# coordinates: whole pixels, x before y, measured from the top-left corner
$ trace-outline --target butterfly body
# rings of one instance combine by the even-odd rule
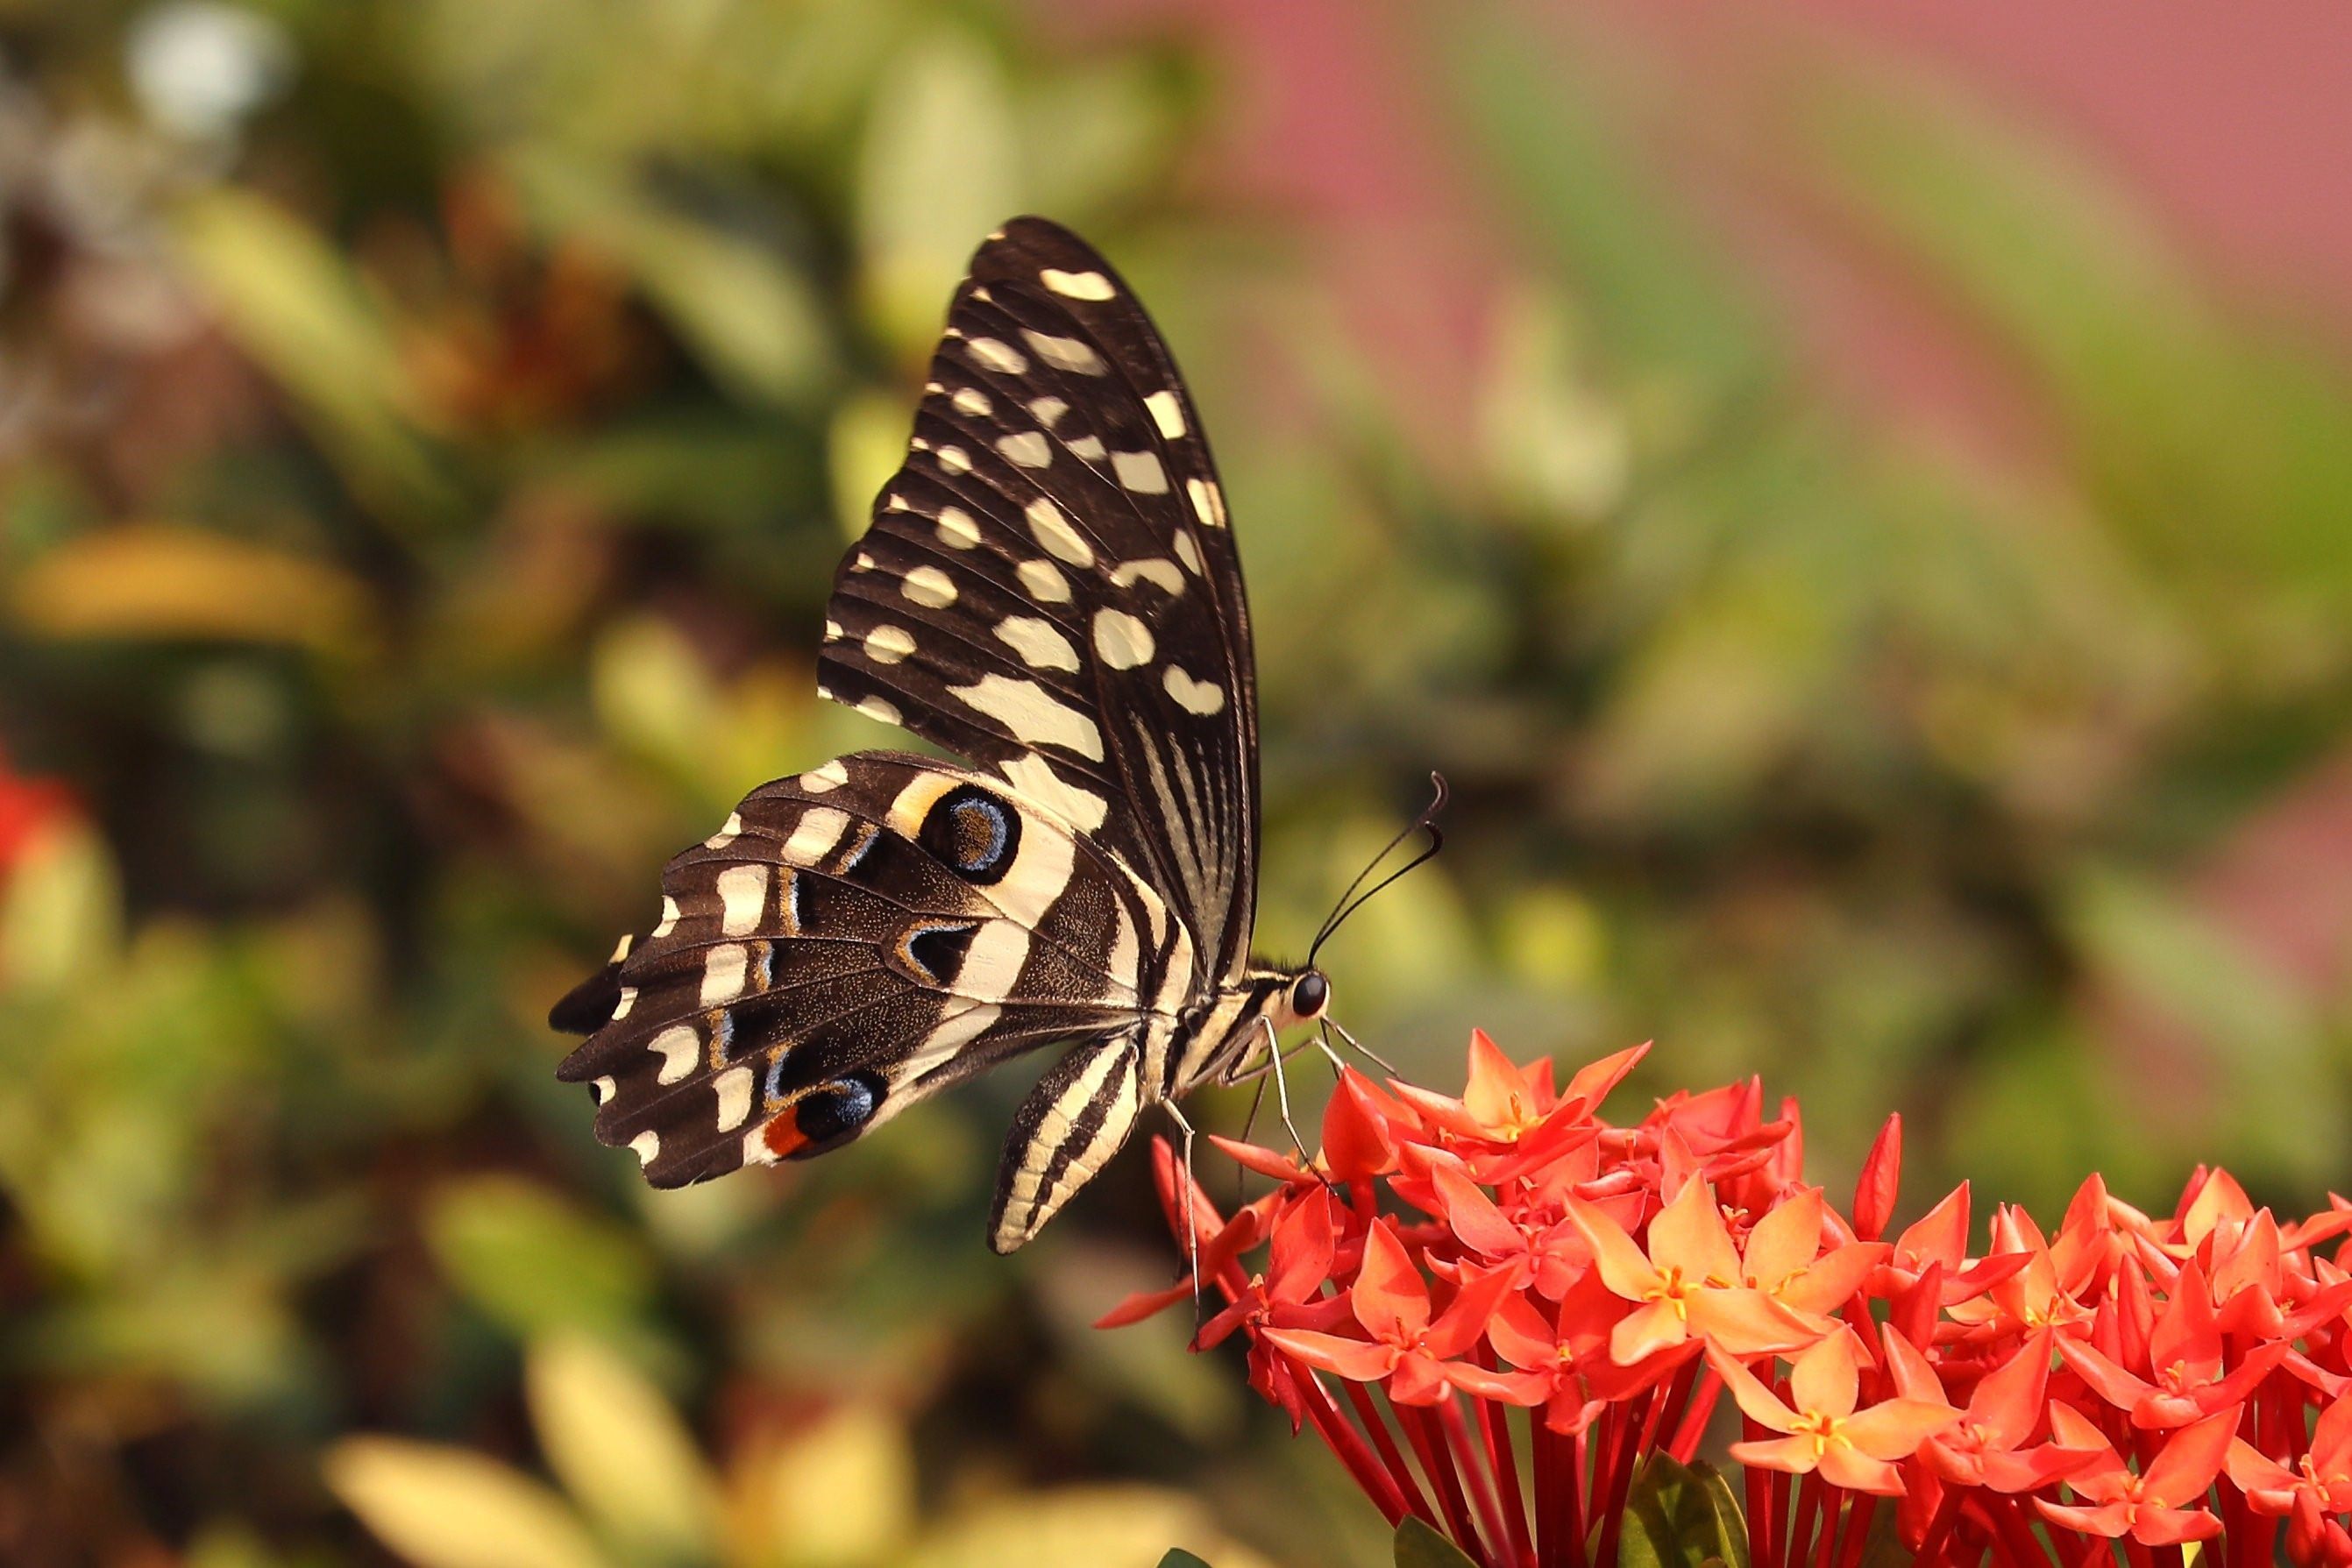
[[[1020,1246],[1118,1149],[1144,1108],[1246,1074],[1286,1025],[1319,1014],[1329,991],[1320,974],[1252,960],[1258,821],[1255,685],[1246,601],[1220,485],[1188,395],[1151,321],[1102,257],[1055,225],[1021,218],[982,246],[955,298],[902,465],[836,575],[819,663],[821,693],[961,755],[964,765],[896,751],[858,753],[755,789],[711,838],[669,862],[660,922],[556,1006],[550,1021],[587,1037],[558,1071],[595,1089],[600,1139],[635,1150],[655,1186],[675,1186],[839,1146],[936,1090],[1043,1046],[1067,1046],[1015,1115],[989,1233],[999,1251]]]

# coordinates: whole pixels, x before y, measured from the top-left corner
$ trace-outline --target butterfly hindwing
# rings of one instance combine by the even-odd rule
[[[831,695],[969,758],[1105,844],[1160,889],[1201,947],[1201,986],[1229,978],[1244,966],[1252,920],[1257,846],[1255,727],[1251,641],[1242,580],[1213,458],[1171,355],[1129,288],[1097,253],[1056,225],[1024,217],[982,245],[955,299],[919,413],[908,461],[877,497],[872,525],[837,574],[819,674]]]
[[[1039,1044],[1133,1034],[1144,1019],[1177,1008],[1192,965],[1189,939],[1150,887],[997,779],[905,753],[860,753],[753,791],[714,836],[669,862],[660,923],[556,1007],[550,1021],[590,1036],[561,1064],[559,1077],[595,1086],[599,1138],[636,1151],[655,1186],[681,1186],[751,1164],[819,1152],[859,1135],[924,1095]]]

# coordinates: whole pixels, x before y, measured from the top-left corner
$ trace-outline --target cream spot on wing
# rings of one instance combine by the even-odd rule
[[[1198,542],[1189,529],[1178,528],[1174,538],[1174,548],[1179,558],[1188,569],[1197,575],[1204,575],[1204,564]]]
[[[1055,396],[1045,396],[1032,401],[1028,405],[1029,412],[1045,428],[1051,430],[1069,406],[1065,400]]]
[[[1055,745],[1098,762],[1105,758],[1100,732],[1090,718],[1058,699],[1036,682],[990,673],[971,685],[949,688],[963,704],[1002,723],[1015,738],[1029,746]]]
[[[848,778],[846,768],[841,760],[835,759],[800,776],[797,783],[803,791],[814,794],[828,792],[847,783]]]
[[[1090,463],[1099,464],[1107,459],[1108,450],[1100,438],[1090,434],[1074,439],[1067,444],[1073,454]]]
[[[1186,672],[1171,664],[1165,672],[1162,684],[1171,698],[1189,712],[1204,716],[1215,715],[1224,707],[1227,698],[1224,689],[1213,682],[1196,680]]]
[[[983,921],[967,948],[966,956],[953,981],[955,993],[988,1003],[1001,1003],[1013,993],[1031,946],[1031,930],[1013,920],[998,918]]]
[[[1032,669],[1056,669],[1074,672],[1080,668],[1079,659],[1071,643],[1054,625],[1039,618],[1014,616],[1001,622],[993,631],[998,639],[1013,648]]]
[[[1213,483],[1195,478],[1187,480],[1187,492],[1195,514],[1205,526],[1220,528],[1226,528],[1226,516],[1221,493]]]
[[[743,945],[729,943],[714,946],[708,951],[699,995],[699,1005],[706,1009],[732,1000],[742,994],[748,979],[749,952]]]
[[[689,1025],[677,1024],[662,1030],[649,1040],[647,1050],[662,1058],[662,1065],[657,1072],[656,1082],[665,1085],[677,1082],[691,1075],[700,1058],[700,1040]]]
[[[1051,444],[1042,433],[1031,431],[1010,434],[998,438],[994,444],[999,453],[1011,462],[1025,468],[1041,469],[1049,466],[1052,459]]]
[[[988,370],[1009,375],[1020,375],[1028,369],[1027,358],[1017,350],[999,340],[992,338],[970,339],[966,350],[974,362]]]
[[[635,939],[633,935],[624,934],[618,939],[608,962],[614,964],[619,964],[625,960],[634,946]]]
[[[1097,654],[1112,669],[1130,669],[1148,663],[1154,655],[1156,644],[1149,629],[1139,618],[1114,608],[1098,611],[1093,621],[1093,639]]]
[[[948,445],[939,449],[937,455],[941,469],[950,475],[960,475],[971,471],[971,464],[969,455],[961,446]]]
[[[1115,569],[1110,577],[1114,586],[1124,589],[1130,588],[1138,581],[1148,581],[1172,597],[1181,596],[1185,587],[1183,576],[1173,562],[1161,558],[1151,558],[1125,563]]]
[[[1180,401],[1174,391],[1162,391],[1147,395],[1144,402],[1162,436],[1171,440],[1185,436],[1187,430]]]
[[[843,626],[836,621],[828,618],[824,624],[824,640],[828,643],[839,641],[845,634]]]
[[[1050,267],[1040,270],[1040,279],[1049,290],[1066,297],[1092,301],[1108,300],[1115,296],[1109,278],[1098,271],[1070,272]]]
[[[836,809],[821,807],[811,809],[803,814],[785,841],[782,858],[790,864],[807,866],[816,864],[837,845],[848,828],[850,820],[846,812]]]
[[[1080,340],[1047,334],[1024,328],[1021,335],[1034,351],[1049,363],[1061,370],[1090,375],[1107,375],[1108,367],[1092,347]]]
[[[1020,580],[1034,599],[1046,602],[1068,602],[1072,596],[1066,579],[1050,561],[1037,559],[1022,563],[1016,570]]]
[[[949,507],[942,509],[937,522],[937,534],[943,543],[959,549],[970,549],[978,547],[982,537],[979,527],[969,513],[959,507]]]
[[[943,608],[955,602],[959,593],[955,584],[941,569],[924,565],[909,572],[903,581],[902,591],[905,597],[920,605],[932,609]]]
[[[675,928],[680,917],[680,909],[674,898],[666,895],[662,902],[662,911],[659,922],[651,934],[651,938],[657,939],[668,936]]]
[[[730,812],[725,822],[719,831],[705,841],[706,847],[715,849],[721,848],[740,835],[743,828],[740,812]]]
[[[637,987],[621,987],[615,1008],[609,1021],[617,1022],[627,1017],[632,1010],[638,993]]]
[[[866,654],[877,663],[894,664],[900,662],[916,651],[916,642],[911,632],[897,625],[884,624],[876,627],[866,635],[863,645]]]
[[[716,885],[722,902],[721,933],[730,936],[748,935],[756,928],[765,910],[771,868],[762,862],[730,866],[719,873]]]
[[[910,509],[908,504],[901,495],[892,491],[886,498],[884,509],[893,511],[902,511]]]
[[[609,1075],[596,1077],[592,1082],[592,1092],[595,1103],[600,1106],[609,1103],[617,1090],[615,1079]]]
[[[1140,494],[1165,494],[1169,487],[1166,473],[1157,455],[1150,452],[1123,453],[1112,453],[1111,460],[1118,483],[1130,492]]]
[[[737,1065],[718,1075],[711,1084],[717,1095],[717,1130],[722,1133],[732,1132],[749,1118],[752,1105],[754,1076],[750,1065]]]
[[[660,1142],[658,1133],[650,1129],[641,1133],[632,1139],[628,1146],[640,1159],[641,1166],[650,1165],[659,1154]]]
[[[987,395],[975,388],[967,387],[958,390],[951,400],[953,407],[964,413],[984,418],[992,414],[992,404]]]
[[[1084,832],[1097,831],[1107,818],[1108,803],[1104,797],[1065,781],[1045,758],[1034,753],[1003,762],[998,769],[1023,799]]]
[[[1027,505],[1024,515],[1039,544],[1054,556],[1080,568],[1091,566],[1095,560],[1094,551],[1086,538],[1078,533],[1058,506],[1049,498],[1041,496]]]
[[[945,1014],[908,1057],[899,1074],[902,1081],[912,1082],[952,1059],[959,1051],[997,1021],[1002,1010],[992,1003],[965,1002]]]
[[[861,572],[869,571],[876,566],[875,558],[868,552],[860,550],[853,557],[851,570]]]
[[[902,716],[898,708],[885,699],[870,696],[855,705],[854,710],[885,724],[897,725],[902,723]]]

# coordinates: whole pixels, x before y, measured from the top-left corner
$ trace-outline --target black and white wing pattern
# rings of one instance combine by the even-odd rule
[[[870,529],[838,570],[819,672],[830,695],[966,757],[1102,842],[1164,892],[1200,948],[1202,983],[1215,986],[1243,972],[1253,923],[1258,842],[1257,747],[1252,642],[1240,565],[1207,439],[1171,356],[1139,300],[1098,253],[1060,226],[1034,217],[1015,220],[982,246],[954,298],[916,421],[908,460],[877,498]]]
[[[911,755],[870,751],[755,789],[711,838],[675,858],[665,871],[660,920],[646,936],[625,939],[604,968],[557,1004],[551,1023],[590,1037],[560,1065],[558,1077],[594,1088],[599,1139],[636,1152],[653,1186],[670,1187],[842,1145],[929,1093],[1038,1044],[1131,1033],[1175,971],[1190,971],[1192,950],[1157,894],[1086,839],[987,776]]]
[[[1253,650],[1241,571],[1209,447],[1171,357],[1140,305],[1100,256],[1056,225],[1024,217],[983,243],[953,300],[908,449],[835,578],[819,667],[821,691],[969,758],[970,768],[887,751],[855,755],[754,791],[716,835],[669,863],[660,921],[556,1006],[550,1022],[585,1036],[558,1075],[595,1088],[599,1138],[636,1151],[653,1184],[669,1186],[841,1145],[930,1092],[1025,1050],[1068,1045],[1017,1113],[1001,1170],[989,1240],[1001,1251],[1021,1246],[1118,1150],[1145,1104],[1174,1098],[1298,1016],[1288,977],[1248,968],[1259,831]]]

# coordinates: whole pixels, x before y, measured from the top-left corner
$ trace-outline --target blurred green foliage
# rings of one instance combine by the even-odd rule
[[[1481,5],[1429,16],[1424,60],[1512,259],[1461,442],[1437,452],[1415,384],[1354,332],[1297,244],[1197,175],[1223,89],[1201,44],[1177,34],[1073,44],[1028,12],[926,0],[260,0],[0,6],[0,179],[9,236],[0,316],[0,728],[19,773],[65,779],[81,802],[13,850],[0,913],[2,1556],[26,1563],[587,1564],[1148,1563],[1179,1542],[1219,1563],[1384,1562],[1378,1521],[1170,1322],[1102,1336],[1091,1318],[1173,1267],[1133,1158],[1014,1261],[978,1240],[1011,1082],[925,1106],[869,1145],[783,1175],[655,1196],[551,1080],[546,1003],[648,912],[658,865],[758,781],[895,735],[814,700],[810,666],[832,565],[901,446],[921,361],[970,246],[1006,214],[1043,210],[1097,237],[1155,306],[1215,428],[1254,585],[1266,730],[1265,947],[1293,951],[1435,766],[1457,787],[1449,856],[1366,910],[1329,951],[1342,1018],[1417,1073],[1448,1083],[1474,1021],[1521,1053],[1592,1054],[1654,1036],[1650,1089],[1755,1072],[1804,1099],[1819,1171],[1839,1176],[1887,1110],[1909,1113],[1914,1203],[1965,1173],[1992,1195],[2052,1204],[2095,1166],[2136,1201],[2164,1204],[2190,1160],[2218,1156],[2282,1199],[2341,1178],[2347,998],[2257,950],[2199,894],[2198,870],[2342,749],[2352,701],[2352,384],[2306,334],[2225,308],[2098,181],[1968,106],[1842,57],[1809,61],[1794,91],[1808,185],[1937,288],[2030,383],[2051,455],[2011,470],[1963,461],[1822,392],[1770,312],[1639,155],[1648,109],[1583,51]]]

